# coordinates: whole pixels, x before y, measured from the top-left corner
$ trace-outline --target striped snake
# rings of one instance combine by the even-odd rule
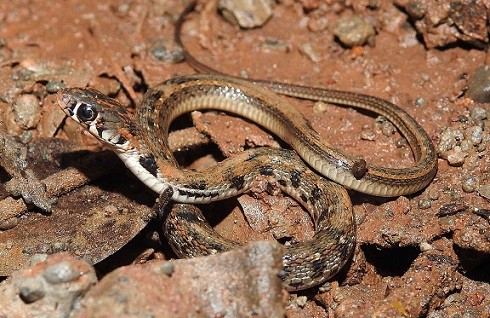
[[[369,95],[259,80],[248,80],[220,73],[196,61],[184,48],[186,60],[198,70],[213,73],[181,76],[170,79],[148,90],[133,116],[123,105],[93,89],[65,88],[58,92],[58,103],[67,114],[100,140],[110,145],[126,165],[143,183],[166,199],[182,203],[205,203],[225,199],[247,191],[257,178],[264,178],[298,201],[309,213],[315,225],[315,235],[311,240],[285,246],[283,282],[287,290],[298,290],[318,285],[337,273],[348,260],[355,244],[355,228],[350,199],[344,187],[376,196],[395,196],[413,193],[422,189],[431,181],[437,169],[437,162],[434,147],[427,134],[412,117],[392,103]],[[276,93],[289,96],[360,108],[382,115],[392,122],[407,140],[414,154],[415,162],[410,168],[385,168],[366,164],[364,160],[353,158],[323,142],[302,114]],[[289,144],[295,151],[281,149],[261,148],[244,151],[202,171],[189,171],[178,167],[168,144],[169,126],[175,118],[190,111],[213,109],[238,115],[257,123]],[[167,237],[180,256],[204,255],[233,248],[237,245],[216,235],[195,207],[185,204],[175,205],[172,218],[166,222]],[[176,39],[181,45],[180,32],[185,16],[193,9],[189,7],[176,25]]]

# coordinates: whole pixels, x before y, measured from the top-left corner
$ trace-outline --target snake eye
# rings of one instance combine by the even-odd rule
[[[77,115],[80,121],[83,122],[87,122],[95,120],[97,118],[98,114],[96,107],[92,105],[88,104],[82,103],[79,107],[77,111]]]

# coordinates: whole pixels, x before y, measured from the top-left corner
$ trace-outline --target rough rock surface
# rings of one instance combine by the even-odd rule
[[[443,47],[459,41],[471,44],[488,45],[489,41],[489,35],[487,27],[489,17],[486,13],[490,8],[490,2],[483,0],[466,0],[454,1],[450,0],[436,1],[432,1],[420,0],[416,1],[408,0],[396,0],[395,2],[403,8],[409,15],[414,22],[418,32],[424,39],[425,43],[429,48],[438,47]]]
[[[94,268],[84,261],[78,260],[66,253],[61,253],[48,256],[40,254],[32,258],[30,266],[13,273],[11,277],[0,284],[0,317],[67,317],[90,287],[96,284],[97,280]]]
[[[187,260],[165,261],[155,261],[143,265],[123,267],[111,273],[102,279],[99,284],[88,293],[72,317],[108,317],[113,315],[130,317],[248,317],[280,317],[284,316],[282,284],[279,274],[282,268],[282,248],[276,243],[258,242],[230,252]]]

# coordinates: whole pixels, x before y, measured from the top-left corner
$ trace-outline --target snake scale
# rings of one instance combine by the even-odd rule
[[[344,187],[368,194],[382,196],[395,196],[413,193],[425,187],[435,175],[437,163],[434,147],[427,134],[412,117],[392,103],[369,95],[260,80],[248,80],[220,73],[200,63],[187,52],[184,47],[186,60],[197,69],[211,74],[188,75],[172,78],[148,90],[133,116],[119,102],[90,88],[66,88],[58,91],[58,103],[67,114],[100,140],[110,145],[130,170],[146,185],[164,198],[183,203],[205,203],[235,196],[248,190],[257,178],[265,178],[299,202],[309,213],[315,225],[315,235],[311,240],[285,246],[283,281],[288,290],[304,289],[320,284],[337,273],[348,260],[355,244],[355,227],[350,199]],[[382,115],[392,122],[407,140],[414,154],[415,162],[410,168],[385,168],[366,164],[363,160],[352,158],[334,147],[324,143],[301,113],[276,93],[293,97],[327,102],[364,109]],[[175,118],[190,111],[212,109],[236,114],[257,123],[289,144],[295,151],[283,149],[261,148],[244,151],[202,171],[188,171],[178,166],[168,145],[169,126]],[[167,237],[180,256],[205,255],[234,248],[237,244],[216,235],[195,207],[185,204],[175,206],[175,217],[165,225]],[[180,33],[185,16],[193,10],[192,5],[182,15],[176,26],[176,39],[181,45]]]

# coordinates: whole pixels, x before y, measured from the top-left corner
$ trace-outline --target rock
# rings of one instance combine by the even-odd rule
[[[483,197],[489,200],[490,200],[490,185],[480,185],[478,188],[478,193]]]
[[[50,137],[55,136],[63,122],[66,116],[64,112],[60,110],[55,99],[55,95],[51,95],[44,98],[43,109],[43,114],[37,128],[41,137]]]
[[[300,44],[299,49],[301,53],[308,57],[311,61],[316,63],[320,62],[321,58],[319,53],[316,49],[310,42],[305,42],[307,43]]]
[[[422,206],[416,208],[411,206],[409,199],[402,196],[393,201],[388,202],[379,206],[365,204],[364,208],[366,215],[364,222],[357,227],[357,240],[358,244],[364,244],[375,245],[382,248],[401,247],[420,244],[422,242],[430,242],[436,237],[440,236],[443,232],[437,221],[437,218],[430,212],[438,206],[424,201]]]
[[[13,111],[15,116],[15,120],[19,126],[23,129],[30,129],[35,128],[41,117],[41,108],[38,100],[35,95],[29,94],[19,96],[13,105]]]
[[[468,153],[462,150],[463,149],[459,146],[455,146],[455,147],[447,152],[447,157],[448,163],[452,166],[460,166],[464,163],[465,159],[468,155]]]
[[[375,126],[379,129],[380,129],[382,133],[386,136],[391,136],[396,133],[396,129],[394,125],[384,117],[380,116],[378,116],[375,120]]]
[[[183,49],[172,42],[166,41],[164,42],[159,42],[154,45],[150,50],[151,55],[157,60],[173,64],[182,62],[184,60],[184,56]]]
[[[453,43],[460,42],[482,46],[489,42],[487,27],[488,22],[486,0],[462,0],[458,1],[448,0],[433,1],[415,0],[396,0],[395,4],[401,7],[410,17],[414,22],[415,27],[418,33],[424,40],[425,44],[428,48],[443,47]]]
[[[242,1],[228,0],[221,0],[218,4],[218,8],[222,13],[223,17],[230,22],[243,28],[254,28],[262,25],[272,16],[273,10],[273,1],[269,0],[246,0]]]
[[[329,305],[336,309],[332,316],[339,317],[422,317],[442,304],[446,296],[461,289],[460,278],[456,271],[458,263],[457,257],[452,248],[452,243],[448,240],[443,238],[431,244],[435,247],[419,254],[417,258],[413,261],[413,265],[397,280],[392,280],[389,286],[382,282],[374,289],[371,283],[367,285],[361,284],[350,287],[358,291],[361,301],[356,297],[352,297],[340,288],[335,292],[333,300]],[[389,290],[384,295],[379,292]]]
[[[463,140],[464,140],[464,135],[460,130],[456,129],[446,129],[441,136],[441,139],[438,146],[438,152],[441,157],[446,158],[448,158],[444,153],[452,149],[456,146]]]
[[[146,316],[159,317],[283,317],[284,313],[282,298],[282,283],[278,274],[282,268],[282,248],[277,242],[258,242],[232,251],[204,257],[171,261],[155,261],[141,265],[120,268],[104,277],[97,286],[90,290],[72,317],[109,317],[124,313],[129,316],[145,314]]]
[[[474,192],[476,189],[478,184],[477,179],[472,175],[471,175],[464,177],[462,180],[462,188],[464,192],[469,193]]]
[[[477,146],[482,143],[483,137],[483,130],[481,126],[474,126],[469,128],[465,131],[466,135],[466,139],[470,141],[471,142],[473,146]]]
[[[471,77],[468,86],[468,96],[476,102],[485,103],[490,103],[490,65],[484,65],[476,70]]]
[[[376,33],[374,27],[368,22],[364,20],[360,17],[356,15],[340,20],[333,31],[334,33],[342,43],[348,47],[360,46],[366,43],[370,37],[373,37]]]
[[[480,107],[475,107],[470,110],[470,117],[475,121],[483,120],[487,118],[487,112],[484,108]]]
[[[56,93],[61,89],[65,87],[65,84],[61,81],[54,80],[50,80],[46,85],[46,88],[47,92],[52,93]]]
[[[11,277],[4,281],[0,285],[0,317],[68,317],[74,306],[91,286],[97,282],[95,271],[89,264],[84,261],[75,259],[67,253],[60,253],[47,256],[46,259],[36,261],[30,266],[13,273]]]
[[[97,77],[96,77],[90,81],[90,86],[95,88],[103,94],[112,96],[117,94],[121,88],[121,83],[117,80],[116,79],[99,76]]]

